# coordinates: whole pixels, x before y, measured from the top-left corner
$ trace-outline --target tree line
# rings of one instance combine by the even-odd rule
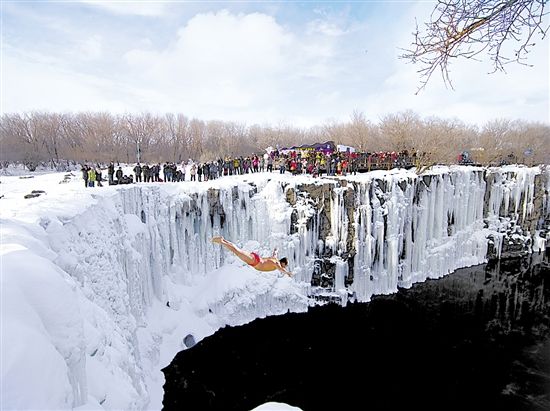
[[[495,164],[506,158],[530,164],[550,164],[550,125],[523,121],[493,120],[480,127],[468,125],[457,119],[423,118],[411,111],[386,115],[376,123],[369,121],[363,113],[356,111],[345,121],[334,121],[308,128],[301,128],[288,125],[254,125],[225,121],[192,119],[182,114],[155,115],[150,113],[117,115],[103,112],[70,113],[54,113],[38,112],[3,114],[0,125],[0,160],[3,167],[13,164],[23,164],[32,170],[41,164],[63,169],[70,163],[90,163],[105,164],[111,162],[133,163],[138,160],[145,163],[172,162],[179,163],[186,160],[207,161],[228,156],[232,157],[263,153],[267,147],[279,148],[328,141],[351,146],[362,152],[397,151],[421,152],[428,163],[455,163],[459,152],[468,151],[476,163]]]

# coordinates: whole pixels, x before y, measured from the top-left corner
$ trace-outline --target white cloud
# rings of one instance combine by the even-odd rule
[[[86,39],[81,43],[79,48],[78,53],[84,60],[96,60],[102,56],[102,37],[98,35],[94,35]]]
[[[121,93],[119,88],[111,82],[94,77],[65,71],[49,64],[37,64],[21,59],[15,59],[10,56],[4,56],[3,59],[1,104],[3,112],[43,111],[54,112],[105,111],[121,113],[136,107],[131,107],[126,103],[132,99],[127,93]],[[118,90],[110,95],[105,95],[104,90]]]
[[[253,114],[271,105],[283,118],[294,103],[286,100],[289,90],[305,78],[319,78],[327,75],[327,62],[333,54],[333,46],[321,37],[304,39],[278,24],[273,17],[261,13],[235,14],[223,10],[216,13],[198,14],[179,30],[175,42],[169,47],[160,51],[137,49],[131,50],[124,56],[132,73],[143,78],[146,83],[172,96],[173,103],[178,109],[204,111],[217,117],[238,116],[240,120],[256,121]]]

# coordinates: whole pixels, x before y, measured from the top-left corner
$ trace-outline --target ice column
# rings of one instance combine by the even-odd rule
[[[318,251],[319,227],[319,211],[316,211],[316,205],[318,204],[306,195],[297,199],[295,207],[297,216],[295,237],[298,247],[295,247],[303,252],[295,253],[295,257],[293,267],[299,267],[299,272],[296,268],[293,273],[301,281],[311,283],[312,276],[314,269],[315,258]]]

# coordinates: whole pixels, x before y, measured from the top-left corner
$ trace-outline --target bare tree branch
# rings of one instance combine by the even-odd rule
[[[524,62],[533,44],[533,37],[545,38],[549,28],[548,24],[544,25],[544,18],[548,13],[544,10],[549,0],[439,0],[423,30],[419,28],[417,23],[413,41],[410,49],[405,49],[400,57],[414,64],[419,64],[420,86],[417,93],[426,86],[435,71],[440,71],[446,86],[453,88],[449,70],[452,59],[459,58],[474,59],[484,52],[491,58],[494,71],[504,71],[504,65],[513,62],[528,65]],[[504,56],[502,46],[511,42],[518,43],[512,58]]]

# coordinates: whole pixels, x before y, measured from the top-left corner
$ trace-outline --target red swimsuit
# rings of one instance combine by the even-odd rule
[[[260,257],[257,253],[253,252],[251,252],[252,257],[254,258],[254,262],[253,263],[249,263],[249,265],[253,267],[259,264],[260,262]]]

